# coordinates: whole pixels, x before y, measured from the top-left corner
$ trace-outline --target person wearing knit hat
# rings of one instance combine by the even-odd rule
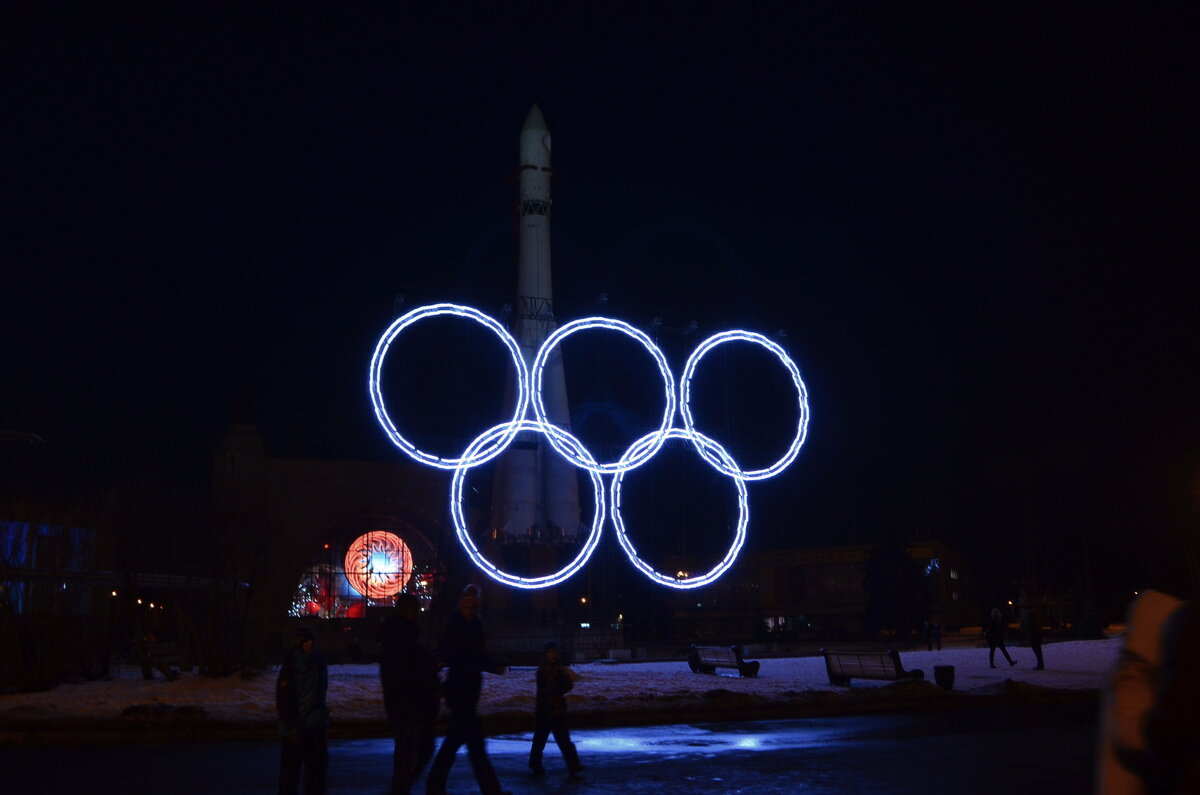
[[[308,626],[298,626],[293,633],[295,648],[283,659],[276,685],[276,701],[282,742],[279,793],[297,793],[302,769],[305,794],[324,792],[329,758],[326,733],[330,715],[326,702],[328,671],[324,658],[315,650],[316,640],[314,631]]]
[[[501,674],[506,670],[488,655],[482,623],[479,617],[480,588],[473,584],[465,588],[458,600],[458,611],[450,617],[442,636],[437,655],[441,665],[448,669],[444,690],[450,718],[447,734],[435,758],[426,781],[426,795],[445,795],[446,780],[459,748],[465,743],[476,780],[483,795],[501,795],[502,791],[494,769],[487,754],[485,739],[477,710],[482,684],[482,672]]]
[[[480,587],[474,584],[469,584],[464,589],[458,600],[458,604],[459,612],[462,613],[465,608],[473,613],[477,617],[480,605]]]

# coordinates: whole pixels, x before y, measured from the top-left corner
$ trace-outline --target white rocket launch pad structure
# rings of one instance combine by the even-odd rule
[[[494,480],[492,527],[497,538],[532,543],[557,543],[574,541],[579,532],[581,518],[577,469],[557,454],[542,435],[522,433],[499,459]],[[513,330],[527,364],[531,365],[541,344],[556,328],[553,307],[550,238],[551,180],[551,137],[540,109],[533,105],[520,132],[518,208],[518,293],[514,311]],[[550,422],[569,430],[570,422],[561,346],[546,364],[543,379],[543,398]]]

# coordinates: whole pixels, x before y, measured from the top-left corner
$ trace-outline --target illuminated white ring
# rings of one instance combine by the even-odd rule
[[[732,475],[738,491],[739,517],[734,540],[725,556],[713,569],[701,575],[681,579],[659,572],[639,557],[635,547],[626,534],[620,508],[620,489],[625,472],[621,471],[613,479],[610,486],[611,514],[618,541],[631,562],[651,580],[675,589],[691,589],[705,586],[713,582],[733,565],[745,541],[749,517],[748,497],[744,478]],[[736,468],[736,463],[718,443],[696,431],[671,428],[664,437],[689,439],[698,448],[715,454],[731,468]],[[651,433],[632,444],[621,460],[638,455],[640,450],[654,445],[656,434]]]
[[[572,463],[593,473],[606,474],[618,474],[642,465],[662,447],[675,412],[676,398],[674,378],[664,354],[648,335],[623,321],[599,317],[591,317],[574,320],[556,329],[543,343],[530,369],[531,385],[531,403],[536,421],[549,424],[542,397],[542,377],[544,368],[553,349],[572,333],[597,328],[619,331],[641,343],[655,360],[664,381],[666,404],[659,430],[649,436],[652,441],[632,455],[627,451],[620,461],[600,464],[589,454],[586,459],[571,450],[551,433],[548,438],[554,448]]]
[[[605,522],[605,490],[599,474],[593,469],[589,471],[593,486],[596,506],[591,529],[577,556],[562,569],[552,574],[533,578],[524,578],[501,570],[483,556],[470,536],[463,513],[462,492],[468,465],[461,465],[455,469],[451,484],[450,501],[451,518],[460,543],[477,567],[493,579],[504,584],[523,589],[536,589],[554,586],[571,577],[586,564],[599,542]],[[485,449],[497,439],[524,431],[538,431],[572,449],[575,454],[595,464],[594,459],[581,442],[569,433],[549,424],[530,420],[521,420],[496,426],[484,432],[469,445],[463,457],[467,461],[480,449]]]
[[[772,465],[762,469],[743,471],[731,458],[723,460],[694,440],[698,452],[707,461],[723,473],[748,480],[762,480],[775,476],[792,463],[797,456],[805,440],[809,418],[807,392],[798,368],[782,347],[761,334],[739,330],[731,330],[716,334],[701,342],[688,358],[680,382],[681,397],[680,410],[686,430],[696,431],[695,425],[690,406],[691,381],[698,363],[708,351],[720,344],[733,341],[743,341],[758,344],[770,351],[780,360],[788,371],[797,390],[800,415],[796,433],[784,455]],[[698,434],[696,439],[704,438]]]
[[[391,441],[405,453],[416,460],[441,469],[454,469],[482,464],[502,452],[517,434],[516,423],[525,417],[528,404],[528,371],[521,354],[520,346],[508,331],[496,320],[471,307],[447,303],[440,303],[418,307],[394,321],[379,339],[370,363],[369,378],[369,392],[376,417]],[[472,450],[459,458],[445,458],[420,450],[399,432],[387,412],[381,390],[381,372],[383,361],[392,342],[408,326],[422,319],[444,315],[468,318],[479,323],[492,331],[508,349],[517,373],[516,405],[511,422],[502,427],[510,428],[489,444]]]

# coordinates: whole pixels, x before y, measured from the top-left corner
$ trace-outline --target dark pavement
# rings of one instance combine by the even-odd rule
[[[547,750],[545,777],[531,778],[526,767],[530,735],[506,735],[489,739],[489,750],[504,788],[518,794],[739,793],[1053,793],[1061,795],[1090,792],[1095,734],[1095,707],[1087,704],[1049,707],[992,708],[938,713],[583,730],[573,733],[586,768],[584,781],[567,782],[560,756],[552,741]],[[275,791],[278,747],[272,742],[231,742],[164,745],[0,748],[0,791],[7,793],[266,793]],[[390,741],[371,739],[331,743],[330,793],[384,793],[390,776]],[[477,793],[463,750],[448,781],[450,793]]]

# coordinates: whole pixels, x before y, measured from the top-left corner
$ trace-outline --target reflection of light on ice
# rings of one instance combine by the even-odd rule
[[[706,755],[730,751],[757,751],[776,750],[782,747],[800,747],[813,745],[828,739],[826,731],[792,731],[781,734],[744,734],[708,731],[694,726],[652,727],[640,729],[604,730],[580,730],[573,733],[573,739],[582,754],[635,753],[658,756],[701,753]],[[489,751],[500,754],[527,754],[532,735],[507,735],[489,740]]]
[[[604,752],[627,751],[659,745],[656,743],[648,743],[638,739],[623,737],[612,737],[600,736],[581,739],[578,745],[589,750]]]

